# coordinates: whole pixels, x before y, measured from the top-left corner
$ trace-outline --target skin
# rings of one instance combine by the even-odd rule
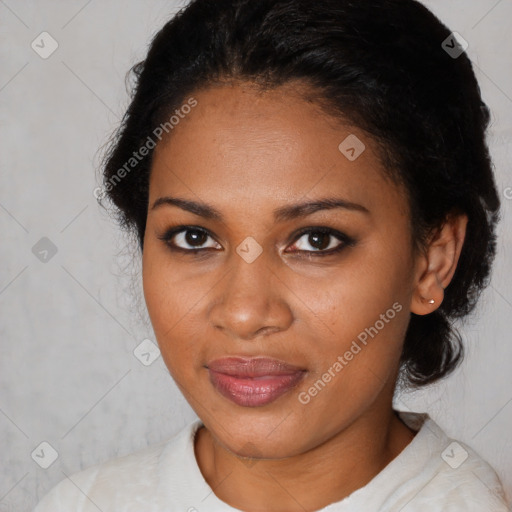
[[[195,456],[204,478],[222,501],[245,511],[314,511],[340,500],[366,484],[409,444],[415,435],[393,412],[392,402],[401,351],[410,313],[428,314],[441,305],[444,290],[453,276],[464,238],[467,217],[454,215],[431,239],[424,251],[413,250],[409,210],[406,192],[386,178],[373,141],[365,132],[327,116],[289,85],[262,94],[248,84],[234,83],[196,91],[197,105],[155,149],[150,180],[149,203],[143,255],[143,285],[147,308],[165,363],[182,392],[204,424],[195,438]],[[298,386],[275,401],[262,407],[242,407],[221,396],[210,383],[207,362],[226,356],[264,356],[276,358],[308,370]],[[374,324],[395,302],[403,307],[307,405],[298,400],[299,393],[305,392],[347,351],[358,334]],[[368,212],[338,208],[318,211],[305,217],[274,222],[273,209],[296,203],[334,196],[364,206]],[[341,252],[322,257],[308,235],[292,236],[297,229],[307,227],[330,227],[355,239],[354,245],[345,245]],[[201,227],[210,233],[194,245],[209,249],[197,254],[174,252],[161,238],[169,228],[184,224]],[[172,205],[150,208],[163,195],[208,203],[223,215],[224,221],[205,218]],[[355,161],[349,161],[337,147],[349,134],[355,134],[367,147]],[[235,251],[248,236],[256,240],[263,252],[250,264]],[[189,250],[195,248],[182,232],[173,238],[175,244]],[[343,243],[334,235],[325,235],[325,247],[333,248]]]

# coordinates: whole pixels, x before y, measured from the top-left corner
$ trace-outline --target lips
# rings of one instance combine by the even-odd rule
[[[303,378],[306,372],[304,369],[298,367],[276,359],[266,358],[250,358],[230,357],[212,361],[207,364],[210,380],[215,389],[222,395],[238,405],[248,407],[257,407],[266,405],[274,401],[295,387]]]

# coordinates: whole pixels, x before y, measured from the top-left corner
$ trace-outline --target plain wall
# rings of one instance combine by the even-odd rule
[[[171,379],[161,357],[146,367],[132,353],[144,339],[154,340],[141,293],[139,268],[131,260],[131,246],[93,196],[101,147],[117,125],[128,103],[124,79],[128,67],[144,57],[150,38],[182,4],[166,0],[43,1],[7,0],[0,2],[0,167],[0,349],[0,512],[32,510],[37,501],[63,478],[88,466],[129,453],[171,436],[196,417]],[[468,357],[454,375],[429,389],[400,396],[397,407],[430,414],[449,435],[472,446],[495,467],[512,499],[512,407],[510,321],[512,313],[512,279],[510,273],[512,186],[510,167],[512,147],[512,39],[511,34],[512,2],[484,0],[430,0],[425,2],[451,29],[460,33],[470,43],[467,52],[473,60],[484,98],[494,113],[489,142],[504,206],[492,283],[483,295],[478,310],[462,328]],[[47,31],[60,45],[48,59],[42,59],[30,45],[42,31]],[[46,470],[39,466],[31,454],[44,440],[56,449],[59,458]],[[33,247],[50,251],[43,262],[33,252]]]

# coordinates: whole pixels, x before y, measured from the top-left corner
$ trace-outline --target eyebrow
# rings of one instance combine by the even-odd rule
[[[317,199],[312,201],[283,206],[273,211],[275,222],[283,222],[308,216],[318,211],[340,208],[352,211],[361,212],[366,214],[370,213],[368,209],[362,205],[345,200],[341,198],[331,197]],[[224,217],[220,212],[209,204],[175,197],[165,196],[157,199],[152,205],[151,210],[157,209],[165,205],[171,206],[175,206],[201,217],[224,222]]]

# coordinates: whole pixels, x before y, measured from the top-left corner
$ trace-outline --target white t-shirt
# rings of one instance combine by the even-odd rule
[[[508,512],[501,484],[494,470],[469,447],[448,438],[436,423],[425,414],[399,412],[400,417],[409,427],[418,432],[404,450],[367,484],[342,500],[322,508],[323,512]],[[194,436],[202,424],[200,420],[195,420],[172,438],[120,458],[110,460],[74,474],[58,483],[37,505],[33,512],[240,512],[218,498],[202,476],[194,454]]]

